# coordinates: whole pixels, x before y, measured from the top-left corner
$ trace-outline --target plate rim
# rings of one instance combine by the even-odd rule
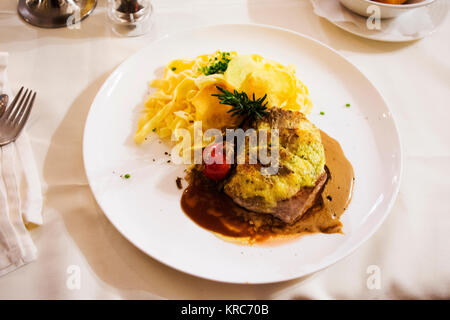
[[[171,33],[167,33],[149,43],[129,56],[119,64],[103,83],[92,102],[88,113],[83,131],[82,151],[83,155],[83,164],[88,183],[95,200],[102,212],[119,233],[133,245],[149,257],[162,264],[185,274],[193,276],[198,278],[221,283],[251,285],[277,283],[284,282],[309,276],[332,266],[347,257],[364,244],[380,227],[391,212],[399,193],[403,175],[403,150],[401,137],[396,120],[392,111],[383,95],[361,69],[359,68],[346,57],[335,49],[324,43],[312,37],[293,30],[277,26],[255,23],[221,23],[219,24],[207,24],[186,29]],[[288,33],[301,38],[305,38],[333,52],[352,66],[361,76],[365,78],[379,95],[385,106],[391,114],[391,120],[398,142],[398,181],[393,191],[392,196],[383,215],[365,236],[354,245],[344,254],[331,260],[320,264],[313,270],[304,273],[267,281],[263,280],[259,281],[242,281],[219,279],[208,276],[204,276],[190,271],[184,270],[177,266],[174,266],[149,253],[137,243],[133,242],[109,216],[104,209],[92,187],[92,181],[87,169],[87,153],[86,148],[89,129],[94,107],[98,102],[101,93],[106,90],[107,86],[111,79],[117,77],[124,64],[149,46],[162,41],[170,37],[188,33],[198,30],[212,28],[219,28],[221,27],[254,27],[264,29],[270,29]]]
[[[411,42],[418,41],[435,33],[438,29],[438,27],[436,27],[428,33],[415,37],[400,39],[392,39],[380,38],[377,34],[373,35],[368,35],[361,33],[358,32],[346,27],[345,24],[348,22],[334,22],[330,20],[325,18],[326,20],[342,30],[356,36],[370,40],[374,41],[392,43],[407,43]]]

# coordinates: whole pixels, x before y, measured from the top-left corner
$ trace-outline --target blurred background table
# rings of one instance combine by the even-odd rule
[[[118,38],[106,25],[106,0],[100,0],[93,14],[82,22],[79,29],[39,29],[27,24],[16,13],[17,2],[13,0],[0,1],[0,51],[10,52],[9,77],[12,87],[16,89],[21,84],[33,87],[40,94],[28,128],[45,192],[44,225],[30,231],[39,251],[39,259],[0,279],[0,299],[21,298],[91,299],[152,298],[187,299],[205,298],[270,299],[326,298],[450,298],[450,252],[448,248],[450,233],[450,136],[449,126],[450,112],[450,18],[432,35],[420,41],[407,43],[385,43],[362,39],[347,33],[315,15],[308,0],[191,0],[153,0],[155,19],[153,28],[146,36],[135,38]],[[214,23],[258,23],[284,27],[310,36],[336,49],[360,68],[384,95],[397,121],[401,135],[404,154],[404,173],[399,196],[390,215],[375,235],[350,256],[327,269],[304,279],[266,285],[236,285],[211,282],[178,272],[143,254],[117,232],[97,206],[86,180],[82,159],[82,141],[84,125],[92,101],[107,76],[127,57],[158,37],[187,28]],[[368,269],[372,265],[379,266],[381,273],[381,288],[372,290],[367,287]],[[81,278],[80,289],[71,289],[66,285],[72,271],[71,266],[79,267]]]

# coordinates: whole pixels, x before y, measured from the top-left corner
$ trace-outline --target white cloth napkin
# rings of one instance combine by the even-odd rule
[[[42,224],[42,194],[40,182],[34,158],[28,136],[24,130],[16,141],[0,148],[0,277],[36,259],[37,255],[37,250],[24,223]],[[13,97],[7,82],[7,70],[8,54],[0,51],[0,93],[8,94],[11,102]]]

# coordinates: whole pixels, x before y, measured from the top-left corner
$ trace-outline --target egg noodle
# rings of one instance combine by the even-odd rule
[[[135,137],[136,143],[142,143],[151,132],[156,132],[161,139],[170,139],[177,128],[187,129],[192,135],[194,131],[194,122],[201,121],[203,131],[213,128],[221,130],[236,127],[240,122],[229,113],[230,106],[221,104],[218,98],[211,95],[219,93],[217,86],[230,90],[244,91],[249,97],[253,95],[257,98],[267,95],[268,107],[275,107],[297,111],[307,114],[311,111],[312,105],[307,88],[295,75],[295,66],[285,66],[272,60],[266,59],[258,55],[239,55],[235,52],[225,52],[217,51],[212,54],[201,55],[193,59],[177,59],[170,62],[165,66],[164,78],[151,81],[150,86],[157,89],[146,101],[144,111],[138,123],[138,128]]]

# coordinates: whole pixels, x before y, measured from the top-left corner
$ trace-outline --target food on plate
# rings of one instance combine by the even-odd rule
[[[269,175],[263,175],[260,170],[261,164],[246,164],[237,165],[233,173],[224,185],[224,192],[229,196],[239,205],[251,211],[263,213],[269,213],[287,223],[291,223],[304,214],[315,202],[317,196],[322,189],[327,179],[327,174],[325,168],[325,154],[321,139],[320,132],[301,112],[272,108],[266,116],[250,125],[256,129],[267,128],[269,133],[273,129],[279,129],[279,168],[277,174]]]
[[[285,109],[300,111],[306,114],[310,112],[312,105],[307,88],[296,76],[296,72],[294,66],[285,66],[272,60],[264,58],[258,55],[239,55],[235,52],[227,52],[217,51],[211,54],[201,55],[193,59],[177,59],[170,62],[164,67],[164,78],[153,80],[149,85],[157,91],[152,93],[146,102],[144,111],[139,121],[135,139],[136,143],[142,143],[150,133],[155,132],[161,138],[170,139],[175,128],[184,128],[194,133],[194,121],[202,121],[202,130],[232,128],[239,125],[239,119],[228,113],[229,107],[223,104],[212,94],[220,94],[217,85],[231,91],[236,90],[245,92],[250,95],[262,96],[267,93],[269,107],[275,106]]]
[[[249,243],[308,233],[342,233],[342,224],[339,219],[351,201],[354,179],[353,168],[345,156],[338,142],[317,128],[306,116],[311,111],[312,105],[307,88],[296,76],[294,68],[254,54],[242,55],[235,52],[216,52],[212,54],[199,56],[194,59],[174,60],[165,67],[164,79],[154,80],[151,85],[157,89],[147,101],[135,138],[137,143],[142,142],[151,131],[156,132],[162,139],[172,137],[179,130],[185,129],[193,136],[196,121],[201,121],[201,133],[208,133],[209,129],[214,129],[216,133],[214,140],[201,137],[201,161],[188,166],[186,179],[189,183],[181,198],[181,208],[194,222],[222,237]],[[177,187],[182,187],[181,180],[177,177]],[[193,151],[195,147],[190,140],[189,145]]]
[[[327,182],[316,195],[315,203],[300,217],[292,223],[287,223],[271,214],[260,213],[248,210],[240,206],[223,191],[223,182],[212,181],[203,175],[200,167],[191,168],[188,176],[189,186],[184,190],[181,200],[182,209],[192,220],[200,226],[214,233],[225,240],[246,244],[264,242],[272,240],[291,238],[300,235],[314,233],[342,233],[342,224],[339,218],[344,212],[351,200],[354,181],[354,174],[352,166],[345,156],[338,142],[321,131],[321,137],[325,152],[327,175]]]
[[[210,155],[213,157],[219,156],[218,157],[222,158],[221,163],[214,162],[210,163],[204,163],[203,173],[206,177],[212,180],[217,181],[223,180],[227,176],[231,169],[231,164],[226,162],[226,157],[223,144],[216,143],[206,147],[204,153]]]

